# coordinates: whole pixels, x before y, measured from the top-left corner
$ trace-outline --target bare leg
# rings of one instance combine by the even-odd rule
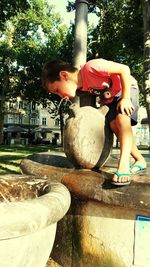
[[[142,168],[146,168],[147,165],[145,160],[144,158],[138,149],[134,141],[133,140],[132,151],[131,149],[131,154],[135,161],[133,164],[133,166],[136,165],[138,165],[142,167]],[[131,171],[131,173],[133,173],[139,170],[139,168],[135,166]]]
[[[134,159],[135,161],[133,165],[137,164],[138,165],[139,165],[144,168],[146,168],[146,162],[144,158],[138,149],[133,139],[133,133],[132,135],[132,142],[131,155]],[[119,126],[117,122],[117,120],[113,120],[110,125],[113,132],[114,132],[120,142],[120,134],[118,126]],[[133,173],[137,171],[138,169],[138,167],[134,167],[133,171],[130,171]],[[132,131],[132,126],[131,129]]]
[[[133,138],[131,125],[130,123],[130,119],[128,116],[120,114],[118,114],[116,118],[116,123],[118,128],[120,144],[120,158],[117,171],[120,173],[129,173],[130,165],[130,155],[132,147],[132,142]],[[125,176],[117,177],[117,175],[114,175],[113,179],[114,181],[125,182],[129,180],[130,176]]]
[[[133,140],[133,136],[132,129],[130,122],[130,118],[128,116],[120,114],[118,114],[115,120],[113,120],[110,124],[110,126],[112,130],[116,135],[118,138],[120,142],[120,159],[118,165],[117,171],[120,173],[130,173],[130,168],[129,164],[130,160],[130,154],[132,155],[135,160],[135,163],[133,164],[138,164],[145,168],[146,167],[146,163],[145,160],[141,154]],[[112,180],[116,182],[127,182],[130,178],[130,176],[123,176],[119,177],[115,174]]]

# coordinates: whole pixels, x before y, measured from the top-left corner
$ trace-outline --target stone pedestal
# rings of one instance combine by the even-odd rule
[[[137,214],[148,215],[150,212],[137,209],[129,209],[113,206],[104,205],[104,204],[92,201],[79,201],[75,200],[72,204],[72,209],[71,214],[66,216],[58,225],[55,242],[51,256],[60,264],[65,267],[107,267],[105,266],[114,267],[135,267],[139,266],[146,267],[149,265],[138,265],[133,263],[136,259],[135,248],[136,241],[135,236],[135,220]],[[140,252],[142,258],[142,251],[138,251]]]

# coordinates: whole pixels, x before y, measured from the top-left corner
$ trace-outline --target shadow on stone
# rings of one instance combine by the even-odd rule
[[[106,190],[115,188],[118,187],[112,184],[111,183],[109,180],[105,180],[103,184],[102,185],[102,189]]]
[[[56,155],[51,155],[47,153],[43,154],[45,153],[40,153],[38,154],[34,154],[27,157],[29,159],[35,162],[36,162],[40,163],[44,165],[48,165],[57,167],[66,168],[70,168],[68,169],[74,168],[73,164],[64,156]]]

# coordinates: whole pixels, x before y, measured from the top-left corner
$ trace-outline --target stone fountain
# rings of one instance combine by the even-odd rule
[[[70,116],[65,125],[64,132],[64,150],[67,157],[74,165],[75,167],[80,168],[85,168],[90,169],[94,168],[98,169],[104,165],[108,158],[112,147],[113,139],[113,135],[109,127],[106,119],[106,115],[109,109],[106,105],[98,109],[89,106],[85,106],[80,108],[76,105],[70,105]]]
[[[21,168],[24,173],[42,177],[44,176],[47,181],[58,181],[65,185],[71,193],[72,197],[72,203],[69,212],[65,216],[58,224],[54,245],[51,253],[51,257],[62,266],[67,267],[92,267],[103,267],[107,266],[114,267],[132,267],[136,266],[140,256],[140,262],[143,261],[143,265],[138,266],[147,267],[149,260],[149,254],[147,249],[149,237],[147,240],[142,239],[139,243],[137,214],[144,218],[148,218],[150,211],[150,203],[149,199],[150,193],[150,179],[149,175],[150,169],[144,174],[134,176],[133,180],[129,186],[121,187],[116,187],[110,184],[109,180],[112,176],[117,164],[117,156],[112,155],[102,168],[98,171],[87,169],[75,169],[73,165],[69,162],[64,153],[56,152],[48,152],[31,156],[21,162]],[[146,254],[140,252],[141,242],[144,250]],[[142,226],[144,232],[144,228],[141,224],[140,229]],[[140,234],[142,238],[142,231]],[[148,231],[147,236],[150,235]]]
[[[65,214],[69,208],[70,204],[70,196],[69,192],[65,186],[57,182],[50,183],[43,178],[19,175],[9,175],[5,176],[0,176],[0,220],[0,267],[45,267],[54,243],[57,223]]]
[[[55,242],[51,254],[52,258],[62,266],[67,267],[103,267],[107,266],[112,267],[135,267],[140,262],[142,267],[147,267],[150,260],[149,253],[147,249],[149,237],[147,241],[141,238],[143,247],[141,255],[141,240],[139,244],[139,228],[144,229],[143,225],[139,225],[137,218],[138,214],[147,221],[150,213],[150,185],[149,168],[145,174],[133,176],[133,180],[129,186],[123,187],[116,187],[110,184],[110,180],[117,166],[118,159],[118,155],[112,155],[107,159],[111,149],[106,149],[111,147],[111,135],[107,134],[110,131],[105,131],[106,127],[105,115],[97,110],[91,110],[91,107],[84,107],[79,110],[73,110],[72,114],[68,120],[65,127],[65,149],[66,155],[62,152],[50,152],[33,155],[22,161],[20,166],[23,173],[43,177],[48,181],[54,182],[58,181],[65,185],[71,193],[72,197],[72,203],[69,212],[58,224]],[[148,236],[150,234],[142,232],[142,235]],[[90,111],[91,116],[87,113]],[[143,250],[145,252],[143,257]]]

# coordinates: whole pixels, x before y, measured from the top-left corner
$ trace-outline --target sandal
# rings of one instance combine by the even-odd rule
[[[140,165],[136,164],[132,165],[130,167],[131,172],[130,172],[133,176],[133,174],[137,174],[142,173],[146,171],[146,168],[144,168]],[[135,168],[138,168],[138,170],[134,172],[131,171]]]
[[[120,186],[129,185],[131,182],[131,178],[128,180],[130,181],[122,182],[118,182],[112,181],[110,182],[114,185]],[[125,176],[130,177],[131,176],[131,173],[119,173],[117,170],[114,174],[118,175],[116,176],[118,177]]]

